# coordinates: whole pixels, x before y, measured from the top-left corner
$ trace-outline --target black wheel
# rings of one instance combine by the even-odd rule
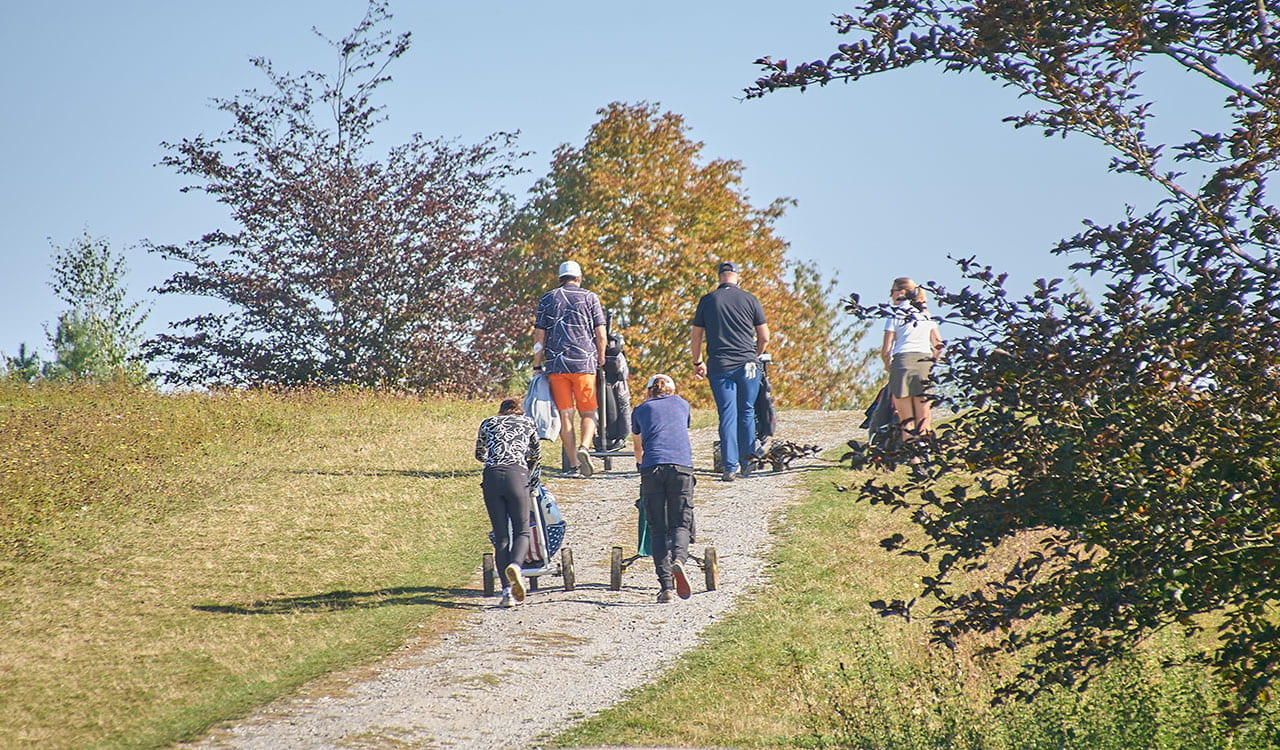
[[[709,546],[705,548],[704,557],[704,568],[706,588],[707,591],[715,591],[718,587],[718,556],[715,548]]]
[[[528,576],[527,579],[528,585],[527,587],[529,591],[534,591],[538,589],[538,576]]]
[[[573,556],[570,548],[565,548],[561,550],[562,566],[562,573],[565,591],[573,591],[575,587],[576,583],[575,575],[573,565]]]
[[[610,589],[616,591],[621,590],[622,580],[622,548],[616,546],[612,548],[610,563]]]
[[[482,557],[482,570],[483,592],[485,596],[491,596],[495,594],[496,571],[494,553],[484,553]]]
[[[720,473],[724,471],[724,465],[720,441],[714,441],[713,444],[712,456],[713,462],[713,472]]]

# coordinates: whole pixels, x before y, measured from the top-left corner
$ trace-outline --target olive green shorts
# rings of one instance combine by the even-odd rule
[[[895,398],[920,397],[933,394],[933,382],[931,376],[934,361],[929,354],[914,352],[904,352],[893,357],[889,369],[889,392]]]

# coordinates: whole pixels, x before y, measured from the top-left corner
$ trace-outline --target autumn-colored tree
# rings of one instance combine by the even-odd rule
[[[1095,139],[1113,151],[1112,170],[1141,178],[1166,192],[1162,203],[1110,226],[1086,222],[1087,229],[1054,248],[1078,258],[1072,268],[1101,275],[1108,289],[1096,302],[1049,279],[1019,300],[1006,293],[1000,272],[969,257],[958,262],[972,285],[958,291],[937,290],[953,330],[962,329],[939,376],[960,396],[958,417],[939,432],[927,479],[917,483],[893,474],[866,482],[861,497],[907,511],[922,533],[920,546],[900,536],[884,542],[937,566],[910,599],[874,603],[885,612],[931,617],[938,642],[946,644],[979,632],[1024,665],[1002,694],[1024,698],[1058,686],[1077,686],[1163,628],[1209,632],[1186,642],[1190,662],[1208,664],[1223,680],[1224,709],[1238,721],[1264,705],[1280,673],[1280,331],[1280,210],[1267,193],[1270,174],[1280,167],[1280,19],[1271,3],[1056,0],[989,0],[976,4],[931,0],[872,0],[836,21],[837,30],[854,37],[826,58],[795,65],[764,58],[765,73],[748,94],[858,79],[920,64],[992,78],[1023,93],[1033,109],[1008,119],[1016,126]],[[1155,143],[1148,127],[1155,113],[1142,76],[1164,66],[1220,90],[1222,106],[1183,107],[1209,121],[1180,144]],[[850,298],[848,310],[865,319],[885,312]],[[856,463],[870,454],[857,440],[849,457]]]
[[[697,401],[709,403],[709,390],[694,388],[689,355],[690,322],[699,297],[715,287],[717,263],[731,259],[742,267],[742,286],[760,298],[773,330],[771,380],[778,403],[788,406],[846,406],[862,396],[864,372],[858,345],[862,332],[843,322],[830,287],[812,266],[787,259],[787,245],[772,228],[789,201],[780,198],[761,210],[752,206],[740,185],[743,166],[737,161],[701,159],[702,144],[689,138],[683,117],[649,104],[613,103],[601,109],[582,147],[562,146],[555,152],[549,173],[534,185],[530,198],[507,230],[509,259],[494,282],[495,319],[507,342],[519,341],[508,361],[514,372],[528,364],[528,328],[538,296],[556,284],[556,268],[563,259],[581,263],[586,287],[599,294],[617,329],[625,335],[627,360],[637,377],[663,370],[684,383],[682,393]]]
[[[271,80],[268,92],[250,90],[233,99],[213,100],[234,122],[218,137],[199,136],[170,145],[164,164],[198,181],[186,190],[204,191],[228,208],[236,229],[213,231],[183,246],[151,246],[151,250],[192,265],[160,285],[159,293],[200,295],[223,301],[226,308],[171,324],[173,331],[148,341],[149,356],[170,363],[162,375],[168,382],[215,384],[341,384],[476,393],[494,380],[488,358],[475,355],[482,305],[473,282],[487,274],[497,258],[496,235],[510,214],[510,200],[498,186],[517,170],[512,136],[498,133],[471,147],[417,135],[378,158],[371,154],[375,126],[385,118],[371,97],[387,81],[386,68],[409,49],[409,34],[395,35],[381,28],[390,17],[384,1],[373,1],[364,20],[346,37],[330,43],[338,53],[335,73],[282,74],[261,57],[251,62]]]

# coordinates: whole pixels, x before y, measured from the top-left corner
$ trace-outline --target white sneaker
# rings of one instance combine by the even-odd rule
[[[502,594],[500,602],[500,607],[508,608],[515,605],[511,592],[509,590],[505,590]]]
[[[514,563],[510,563],[505,570],[507,579],[510,585],[512,597],[517,604],[525,600],[526,592],[525,582],[520,567]]]

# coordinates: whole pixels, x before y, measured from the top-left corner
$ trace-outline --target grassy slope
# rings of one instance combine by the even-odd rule
[[[955,653],[929,645],[925,623],[879,618],[865,603],[877,599],[909,598],[925,569],[918,560],[885,552],[878,541],[895,532],[912,533],[905,519],[855,501],[852,492],[838,492],[836,483],[856,488],[864,475],[834,468],[808,477],[809,496],[789,510],[773,555],[771,585],[739,606],[735,616],[710,629],[701,645],[654,684],[558,738],[559,745],[908,748],[1199,748],[1280,746],[1280,722],[1274,714],[1229,739],[1221,722],[1212,716],[1215,689],[1198,669],[1161,667],[1160,656],[1176,652],[1179,640],[1171,635],[1134,660],[1109,671],[1086,693],[1058,692],[1029,705],[993,707],[989,703],[999,662],[975,659],[973,642]]]
[[[487,526],[478,499],[479,468],[472,456],[475,426],[493,405],[434,402],[359,394],[323,395],[160,396],[130,393],[9,389],[0,396],[0,485],[6,511],[0,614],[7,624],[0,641],[1,747],[157,746],[191,736],[333,669],[369,660],[426,628],[447,626],[484,547]]]
[[[0,747],[162,746],[194,735],[329,672],[374,659],[416,634],[445,628],[476,593],[457,588],[470,580],[485,542],[472,449],[475,427],[493,404],[436,402],[359,394],[244,394],[231,397],[163,396],[104,390],[0,388],[0,650]],[[705,643],[656,684],[562,737],[563,743],[769,747],[1222,747],[1222,728],[1206,717],[1213,693],[1198,676],[1159,670],[1152,656],[1109,676],[1084,697],[1058,696],[1029,708],[989,709],[989,678],[977,661],[929,649],[921,625],[875,618],[864,602],[911,592],[918,563],[883,552],[878,539],[904,528],[901,521],[833,489],[832,480],[856,487],[858,476],[835,469],[810,476],[811,495],[789,510],[773,560],[774,581],[709,633]],[[1275,724],[1255,727],[1238,747],[1274,747]]]

